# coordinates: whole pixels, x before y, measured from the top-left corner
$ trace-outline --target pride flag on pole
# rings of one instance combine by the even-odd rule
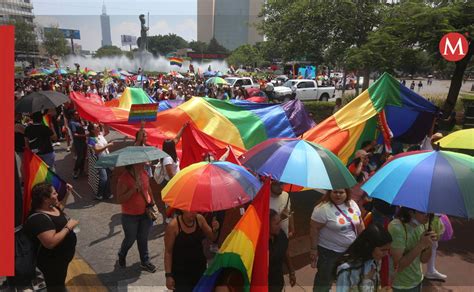
[[[231,268],[242,275],[244,284],[244,291],[268,291],[268,264],[269,222],[269,201],[271,180],[267,178],[261,189],[250,206],[247,209],[245,213],[225,240],[216,256],[193,291],[196,292],[209,292],[213,291],[217,281],[224,269]]]
[[[48,165],[38,156],[29,149],[25,149],[24,154],[23,164],[24,168],[24,177],[25,185],[23,203],[23,221],[26,220],[27,216],[29,212],[31,201],[31,191],[34,186],[39,183],[46,182],[51,183],[56,190],[58,194],[58,200],[61,200],[66,196],[67,186],[66,182],[49,169]]]
[[[171,57],[170,59],[169,57],[170,65],[175,65],[181,67],[183,62],[183,59],[175,57]]]

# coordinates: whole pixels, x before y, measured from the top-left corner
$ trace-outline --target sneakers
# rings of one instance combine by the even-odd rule
[[[97,195],[96,194],[95,199],[99,200],[103,200],[103,196],[99,195]]]
[[[425,277],[430,280],[443,280],[447,279],[447,275],[441,273],[436,270],[433,271],[435,272],[427,273],[426,272]]]
[[[56,142],[52,144],[53,148],[55,146],[59,146],[62,144],[60,142]]]
[[[156,265],[155,267],[152,263],[148,262],[149,263],[144,263],[140,264],[140,266],[142,269],[151,273],[155,273],[156,269]]]
[[[78,174],[75,172],[73,172],[73,179],[78,179]]]
[[[70,146],[69,148],[68,146],[66,149],[67,152],[70,152],[71,150]]]
[[[118,259],[118,263],[119,267],[124,268],[126,267],[126,259],[121,257],[119,254]]]

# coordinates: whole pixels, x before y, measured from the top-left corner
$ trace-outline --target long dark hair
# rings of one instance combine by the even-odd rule
[[[162,150],[168,154],[173,160],[175,162],[177,162],[177,158],[176,147],[174,140],[168,139],[164,141],[162,146]]]
[[[44,182],[36,185],[32,188],[31,195],[31,203],[30,214],[31,214],[35,212],[35,210],[39,209],[43,203],[45,199],[47,199],[51,197],[53,185],[49,183]]]
[[[396,216],[402,223],[406,224],[411,222],[412,218],[412,212],[415,212],[415,210],[407,207],[401,207],[398,212]]]
[[[360,285],[363,279],[363,268],[364,263],[372,258],[372,253],[376,247],[381,247],[392,242],[391,234],[379,223],[372,223],[363,231],[349,247],[342,257],[336,263],[334,273],[338,277],[337,267],[344,263],[348,263],[350,266],[349,270],[355,270],[360,269],[360,282],[357,284]]]

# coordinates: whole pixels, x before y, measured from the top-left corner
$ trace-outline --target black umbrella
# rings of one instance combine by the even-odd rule
[[[45,109],[50,109],[55,108],[66,102],[70,101],[67,96],[61,93],[53,91],[38,91],[27,95],[17,101],[15,105],[15,112],[22,113],[32,113],[41,111]]]

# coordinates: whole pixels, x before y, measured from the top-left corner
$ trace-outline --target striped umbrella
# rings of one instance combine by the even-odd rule
[[[262,175],[269,175],[274,179],[282,182],[309,188],[331,189],[348,188],[354,186],[356,182],[351,174],[337,156],[322,146],[304,140],[293,138],[274,138],[263,142],[257,145],[241,156],[241,161],[243,165],[256,172]]]
[[[456,216],[470,218],[474,217],[474,157],[468,155],[447,151],[422,151],[396,158],[384,166],[371,177],[362,187],[371,197],[378,198],[391,204],[408,207],[425,213],[441,213]]]
[[[209,84],[224,85],[228,85],[228,82],[224,79],[220,77],[213,77],[206,80],[206,82],[204,83]]]
[[[176,174],[168,183],[162,191],[162,195],[163,201],[173,208],[187,211],[202,212],[208,212],[228,209],[240,206],[252,200],[260,189],[261,185],[257,178],[244,168],[231,162],[201,162],[188,166]]]

